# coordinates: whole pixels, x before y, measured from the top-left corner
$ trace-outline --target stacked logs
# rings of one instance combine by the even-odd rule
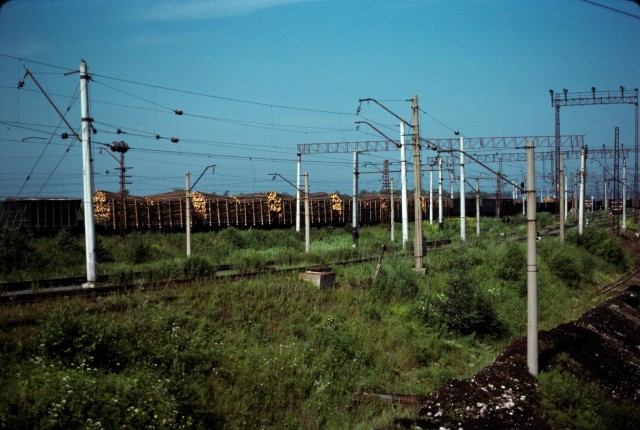
[[[289,227],[296,223],[296,197],[273,192],[225,196],[192,191],[190,203],[191,225],[196,228],[205,229],[215,229],[228,226],[241,227]],[[126,230],[141,229],[173,230],[185,228],[187,220],[185,191],[177,191],[141,197],[125,195],[123,207],[120,194],[99,190],[94,195],[94,217],[96,224],[106,230],[118,230],[123,216]],[[335,193],[313,193],[309,195],[311,224],[315,226],[328,225],[343,225],[351,223],[353,214],[353,200],[351,196],[346,196]],[[358,197],[359,224],[373,224],[390,221],[390,195],[367,193]],[[396,220],[401,220],[401,202],[399,198],[393,200]],[[409,217],[413,219],[413,199],[409,199]],[[428,207],[425,198],[422,202],[423,208]],[[300,210],[304,213],[304,205],[302,201]]]
[[[93,200],[94,208],[94,218],[96,223],[99,224],[107,223],[111,220],[113,216],[111,208],[110,199],[116,193],[109,193],[101,190],[97,190],[94,194]]]
[[[340,195],[336,193],[333,193],[330,195],[331,201],[332,210],[335,211],[340,214],[342,213],[344,205],[343,204],[343,199]]]
[[[211,216],[208,211],[207,200],[207,196],[203,193],[195,191],[197,192],[191,192],[190,195],[192,216],[199,218],[205,221]]]
[[[146,228],[151,227],[149,223],[143,222],[146,220],[141,215],[147,208],[147,204],[145,198],[136,196],[125,195],[124,197],[119,193],[115,193],[102,190],[99,190],[94,193],[93,201],[94,205],[94,218],[96,225],[100,226],[106,229],[119,229],[122,221],[125,228],[135,227],[136,228]]]

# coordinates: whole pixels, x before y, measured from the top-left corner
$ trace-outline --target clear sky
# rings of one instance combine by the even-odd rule
[[[41,196],[80,197],[82,193],[81,143],[59,137],[67,130],[30,77],[21,90],[16,87],[28,68],[76,130],[80,128],[79,75],[64,73],[76,71],[84,58],[93,78],[90,84],[91,117],[95,120],[94,151],[95,189],[119,191],[117,164],[103,145],[122,139],[132,147],[125,157],[132,195],[147,195],[185,188],[185,171],[190,170],[193,182],[208,165],[216,164],[214,174],[209,170],[194,189],[206,192],[234,194],[273,191],[294,193],[294,189],[282,179],[270,180],[274,171],[295,183],[297,144],[378,140],[382,137],[365,125],[357,130],[354,121],[369,121],[393,139],[399,136],[397,120],[376,105],[364,103],[356,117],[360,98],[375,98],[406,120],[411,122],[411,96],[419,96],[421,136],[427,138],[450,138],[456,129],[468,137],[554,135],[554,114],[548,89],[576,91],[634,89],[640,86],[640,5],[629,0],[579,0],[386,0],[153,0],[131,1],[97,0],[11,0],[0,7],[0,198]],[[571,107],[562,109],[562,134],[581,134],[590,148],[613,147],[614,127],[620,127],[620,140],[627,148],[634,145],[634,113],[631,105]],[[301,170],[309,172],[311,192],[352,192],[352,155],[348,154],[304,155]],[[399,183],[397,151],[361,154],[361,189],[380,190],[382,161],[389,158],[393,177]],[[508,176],[520,182],[523,165],[504,166]],[[469,163],[467,177],[490,176],[482,167]],[[541,189],[551,165],[537,165]],[[487,178],[482,187],[495,190],[495,180]],[[578,169],[576,161],[567,161],[568,172]],[[423,160],[434,155],[433,151],[423,150]],[[428,172],[422,182],[428,187]]]

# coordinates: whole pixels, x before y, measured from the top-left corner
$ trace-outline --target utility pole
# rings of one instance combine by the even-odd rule
[[[626,220],[626,165],[626,158],[627,157],[623,158],[622,191],[622,229],[624,233],[627,229]]]
[[[560,243],[564,245],[565,235],[565,216],[564,212],[565,210],[564,199],[564,195],[562,191],[562,185],[564,182],[564,177],[563,156],[561,152],[558,159],[559,171],[558,183],[559,188],[558,197],[560,199],[559,204],[559,228],[560,230],[559,235]]]
[[[296,178],[297,176],[296,193],[296,232],[299,233],[301,228],[301,194],[300,189],[301,183],[300,185],[301,162],[301,155],[299,152],[297,155],[297,173]]]
[[[305,193],[304,197],[305,201],[305,252],[308,253],[310,252],[311,241],[310,238],[310,213],[309,190],[309,183],[308,172],[304,172]]]
[[[82,286],[87,288],[95,287],[97,277],[96,272],[96,250],[95,227],[93,205],[93,195],[94,191],[92,161],[91,137],[92,123],[93,119],[90,117],[89,108],[89,82],[91,78],[87,71],[87,63],[81,60],[80,67],[81,116],[82,153],[83,161],[83,180],[85,240],[86,256],[87,282]]]
[[[186,186],[185,190],[186,198],[186,233],[186,253],[187,257],[191,257],[191,217],[190,202],[191,198],[190,193],[191,186],[190,185],[190,172],[187,170],[185,175],[186,179]]]
[[[401,200],[402,222],[402,249],[405,250],[409,239],[408,226],[408,207],[407,184],[406,161],[406,149],[404,131],[404,122],[400,121],[400,141],[401,143],[400,148],[401,170]]]
[[[573,203],[572,207],[573,211],[573,219],[574,223],[577,223],[578,219],[578,191],[577,182],[578,174],[574,172],[573,177]]]
[[[496,218],[500,218],[501,214],[500,215],[501,209],[502,184],[502,157],[499,161],[499,168],[497,177],[496,196],[496,201],[495,205],[496,209]]]
[[[415,221],[414,254],[415,264],[414,269],[424,271],[423,264],[423,251],[422,222],[421,193],[421,172],[420,161],[421,155],[420,148],[418,96],[414,95],[411,100],[412,102],[412,124],[410,124],[376,100],[371,98],[358,100],[360,103],[365,102],[374,102],[386,111],[408,126],[412,127],[413,131],[414,161],[414,171],[415,193],[414,197],[415,205]],[[395,142],[382,133],[373,125],[365,121],[358,121],[355,123],[366,123],[392,143],[397,146]]]
[[[526,147],[527,161],[527,229],[528,233],[527,240],[527,296],[528,310],[527,314],[528,318],[527,331],[527,361],[530,374],[537,378],[538,372],[538,316],[537,293],[537,256],[536,225],[535,157],[533,144],[529,142]]]
[[[568,216],[568,175],[564,174],[564,215],[565,221],[567,220]]]
[[[421,192],[421,154],[419,128],[419,118],[418,95],[412,96],[412,117],[414,157],[415,210],[415,217],[414,222],[415,226],[414,249],[414,269],[419,270],[423,270],[423,244],[422,221]]]
[[[606,154],[605,145],[603,145],[603,202],[604,208],[602,208],[606,211],[609,207],[608,203],[607,182],[606,160]]]
[[[438,184],[438,219],[439,231],[444,231],[443,220],[443,202],[442,195],[443,191],[442,174],[443,173],[442,168],[442,158],[438,156],[439,173]]]
[[[579,212],[578,229],[579,235],[583,235],[584,225],[584,215],[585,193],[585,186],[586,164],[586,160],[588,149],[586,146],[581,149],[581,157],[580,180],[579,203]],[[592,211],[593,209],[593,202],[592,204]]]
[[[394,183],[393,178],[390,178],[390,225],[391,239],[390,237],[391,242],[395,242],[395,218],[394,195]]]
[[[466,204],[465,187],[464,164],[464,139],[461,135],[460,140],[460,233],[461,241],[465,243],[466,237]]]
[[[114,142],[110,145],[108,145],[112,152],[120,152],[120,158],[115,160],[119,162],[119,167],[115,169],[120,170],[120,211],[121,209],[120,218],[120,233],[121,237],[124,237],[126,228],[126,208],[125,189],[125,185],[129,183],[125,179],[131,177],[126,175],[126,168],[124,160],[124,154],[128,151],[129,147],[127,143],[123,141]]]
[[[358,164],[358,151],[354,151],[353,172],[353,186],[352,209],[352,247],[356,248],[358,244],[358,234],[359,236],[358,227]]]
[[[476,234],[479,238],[480,234],[480,206],[481,208],[480,200],[480,196],[479,179],[480,178],[476,177]]]
[[[190,173],[191,172],[187,171],[185,177],[185,186],[186,184],[185,192],[186,222],[185,226],[186,232],[186,251],[187,257],[191,257],[191,224],[192,220],[191,213],[191,189],[195,187],[200,180],[208,169],[211,168],[214,173],[215,171],[215,165],[210,165],[205,167],[205,168],[195,182],[191,186],[190,179]]]
[[[433,166],[431,163],[430,168],[430,176],[429,197],[429,217],[430,225],[433,225],[433,205],[434,207],[433,200]]]
[[[619,206],[620,202],[620,186],[619,188],[620,180],[620,168],[619,151],[620,147],[619,136],[619,127],[615,127],[614,146],[614,168],[613,187],[611,208],[613,217],[611,221],[615,223],[616,236],[620,234],[620,211],[621,207]],[[616,202],[614,215],[614,206],[613,202]]]

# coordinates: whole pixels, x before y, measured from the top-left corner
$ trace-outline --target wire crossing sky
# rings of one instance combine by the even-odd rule
[[[622,84],[629,92],[640,86],[640,4],[627,0],[509,0],[397,0],[306,0],[130,1],[11,0],[0,5],[0,199],[15,197],[79,197],[82,193],[81,147],[71,136],[80,129],[79,62],[85,59],[90,75],[90,115],[94,119],[93,152],[96,190],[119,191],[118,165],[108,152],[113,141],[126,141],[131,148],[124,157],[132,195],[149,195],[184,188],[186,170],[197,176],[209,165],[216,164],[215,173],[207,172],[198,184],[198,191],[233,194],[275,191],[293,194],[296,190],[284,181],[272,181],[270,173],[277,172],[295,184],[297,144],[385,140],[372,128],[354,124],[365,120],[393,139],[399,139],[399,121],[374,103],[357,103],[360,98],[375,98],[405,120],[411,120],[411,96],[419,96],[421,136],[425,138],[451,138],[457,130],[464,136],[552,136],[555,130],[549,91],[617,90]],[[633,110],[630,106],[584,106],[562,110],[562,135],[585,135],[585,143],[595,149],[613,146],[615,126],[620,128],[620,142],[628,148],[634,144]],[[303,155],[302,170],[309,172],[311,192],[351,192],[353,157],[347,154]],[[360,154],[360,190],[380,191],[382,162],[388,158],[395,183],[400,184],[398,151]],[[468,161],[466,178],[482,177],[482,188],[495,189],[495,178],[480,166]],[[31,78],[24,76],[27,67],[75,130],[69,130]],[[525,166],[504,164],[505,175],[519,183]],[[541,182],[551,173],[552,165],[536,165]],[[573,159],[565,164],[569,174],[579,168]],[[436,153],[425,149],[422,157],[433,157]],[[428,171],[424,172],[422,182],[428,186]]]

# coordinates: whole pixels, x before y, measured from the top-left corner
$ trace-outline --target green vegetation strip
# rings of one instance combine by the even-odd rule
[[[415,416],[415,409],[366,399],[354,404],[353,392],[395,393],[425,395],[441,386],[449,377],[467,378],[488,364],[513,339],[526,333],[526,264],[524,244],[499,238],[515,228],[496,220],[483,220],[483,236],[461,245],[457,240],[456,222],[446,223],[444,233],[425,222],[427,240],[445,237],[454,241],[449,247],[425,257],[426,275],[413,271],[411,258],[403,257],[399,243],[388,243],[388,231],[379,227],[362,228],[358,250],[352,247],[348,229],[313,230],[312,254],[303,254],[304,244],[294,231],[229,230],[194,235],[194,257],[189,264],[181,258],[184,234],[148,234],[99,238],[102,272],[126,278],[128,273],[143,272],[163,280],[172,274],[190,275],[194,280],[190,285],[93,299],[76,299],[1,308],[0,319],[0,396],[0,428],[140,428],[309,429],[386,428],[395,418]],[[596,287],[620,276],[631,263],[617,240],[598,228],[588,228],[582,238],[569,234],[565,246],[545,237],[539,244],[539,305],[540,329],[547,329],[577,317],[603,299]],[[26,279],[35,272],[33,257],[41,256],[39,273],[47,277],[76,275],[82,268],[81,238],[61,235],[38,240],[2,232],[3,245],[12,244],[24,251],[1,252],[4,279]],[[375,263],[333,268],[337,274],[336,289],[320,291],[291,273],[237,280],[198,280],[210,266],[242,261],[239,272],[255,270],[272,260],[278,266],[321,265],[378,253],[383,242],[389,247],[379,276],[374,280]],[[63,259],[69,269],[60,270]]]

